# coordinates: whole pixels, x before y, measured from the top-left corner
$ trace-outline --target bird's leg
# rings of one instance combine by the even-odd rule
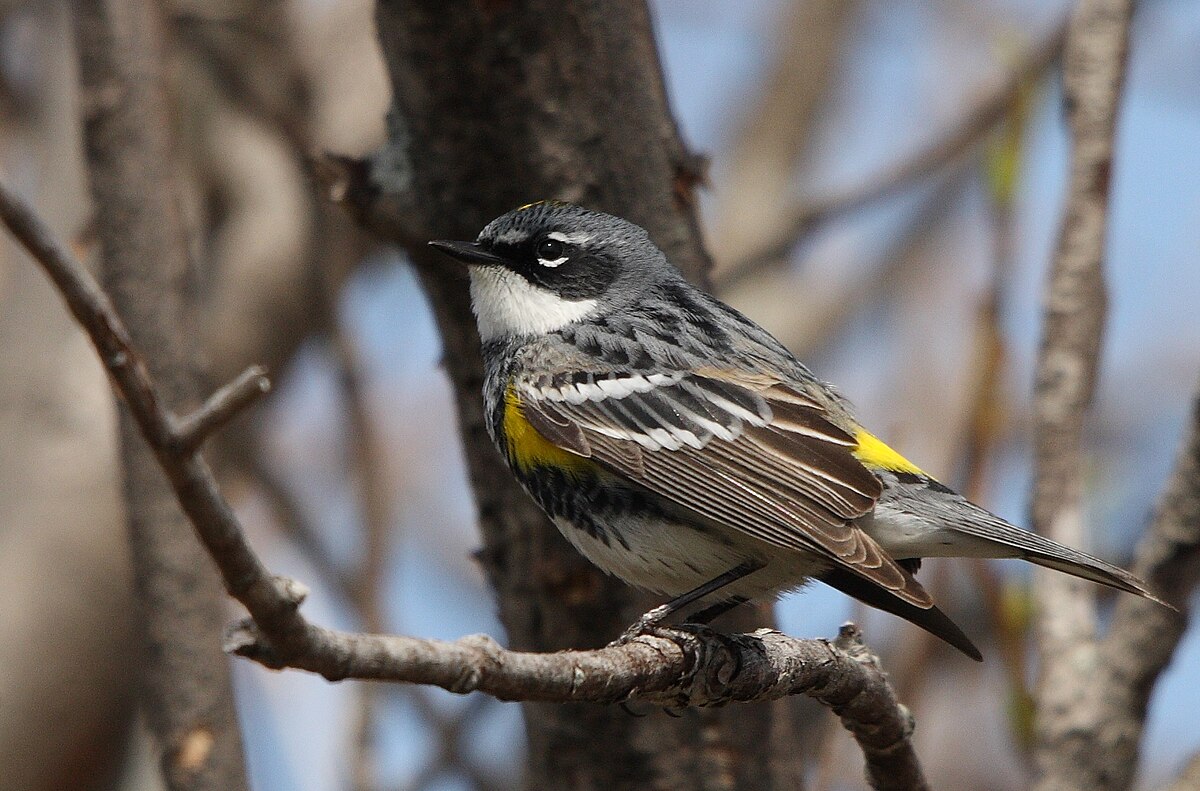
[[[765,563],[759,560],[747,560],[732,568],[711,580],[645,613],[627,629],[614,644],[623,645],[637,636],[655,628],[672,615],[695,602],[764,567]],[[710,607],[701,613],[703,614],[714,608]]]
[[[686,623],[706,625],[716,618],[747,602],[749,598],[741,596],[735,596],[728,599],[720,601],[690,616],[686,619]]]

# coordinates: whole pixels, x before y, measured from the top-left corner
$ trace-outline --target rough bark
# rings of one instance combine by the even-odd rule
[[[97,0],[78,3],[76,24],[84,114],[84,140],[102,254],[104,281],[124,316],[169,404],[192,402],[196,394],[195,351],[188,342],[196,318],[189,313],[195,289],[174,182],[172,141],[162,78],[162,22],[159,9],[145,0]],[[171,789],[237,789],[246,787],[240,737],[234,709],[228,662],[220,650],[224,602],[217,576],[189,529],[172,493],[127,411],[121,410],[121,447],[143,666],[141,700],[161,750],[163,771]]]
[[[1136,596],[1120,599],[1106,637],[1095,647],[1096,667],[1087,679],[1084,692],[1069,710],[1058,712],[1066,720],[1055,724],[1065,733],[1059,745],[1060,751],[1046,757],[1041,789],[1091,789],[1101,791],[1125,791],[1133,786],[1149,698],[1157,679],[1171,659],[1188,625],[1188,602],[1200,578],[1200,388],[1193,402],[1190,424],[1173,471],[1147,535],[1139,543],[1133,571],[1150,583],[1151,587],[1179,609],[1175,611]]]
[[[692,187],[699,176],[669,113],[647,8],[642,0],[553,2],[546,0],[495,3],[386,0],[378,4],[377,22],[395,94],[387,145],[373,160],[367,184],[347,196],[375,230],[409,245],[443,336],[446,368],[454,386],[469,475],[477,497],[483,541],[480,558],[498,595],[501,619],[514,648],[546,650],[600,646],[617,636],[635,613],[653,603],[590,567],[560,536],[503,469],[484,432],[479,348],[464,281],[423,249],[431,238],[473,238],[487,221],[516,206],[544,198],[564,199],[624,216],[642,226],[689,277],[701,280],[709,267],[692,212]],[[636,720],[617,709],[529,704],[525,711],[530,742],[530,787],[617,788],[772,788],[784,767],[773,755],[769,706],[700,713],[669,721],[657,712]],[[796,777],[777,780],[794,788]]]
[[[1188,603],[1200,579],[1200,387],[1192,403],[1190,425],[1150,529],[1137,548],[1133,570],[1179,610],[1174,611],[1135,596],[1120,599],[1108,632],[1100,647],[1100,665],[1087,711],[1090,722],[1090,743],[1063,756],[1058,763],[1078,788],[1125,790],[1133,786],[1149,699],[1157,679],[1170,661],[1189,623]]]
[[[1095,389],[1106,310],[1103,264],[1115,124],[1126,58],[1132,0],[1082,0],[1071,17],[1065,54],[1064,91],[1072,142],[1071,165],[1066,208],[1050,276],[1036,376],[1035,409],[1035,480],[1032,514],[1035,530],[1071,546],[1087,546],[1083,507],[1083,423]],[[1036,693],[1037,705],[1035,760],[1043,789],[1102,787],[1071,776],[1066,767],[1085,765],[1092,757],[1086,711],[1098,664],[1094,591],[1078,579],[1039,569],[1037,578],[1039,677]]]

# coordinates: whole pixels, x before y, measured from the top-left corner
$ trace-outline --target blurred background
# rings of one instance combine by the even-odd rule
[[[671,104],[690,148],[709,159],[701,207],[717,293],[763,324],[857,405],[862,420],[927,470],[1014,522],[1025,523],[1030,484],[1030,397],[1043,285],[1057,230],[1068,160],[1058,63],[1068,3],[1038,0],[652,0]],[[255,361],[270,366],[276,391],[210,453],[268,565],[312,587],[306,611],[316,623],[449,639],[480,631],[503,638],[490,593],[471,555],[478,541],[437,334],[416,279],[397,250],[380,246],[323,199],[306,172],[311,151],[364,156],[382,141],[389,91],[367,0],[175,1],[171,83],[194,254],[205,261],[207,304],[202,325],[213,382]],[[134,712],[128,560],[117,476],[113,403],[104,374],[39,271],[5,238],[0,250],[0,789],[156,788],[155,761]],[[1089,426],[1090,551],[1125,565],[1171,465],[1200,367],[1200,20],[1200,5],[1179,0],[1138,3],[1118,136],[1108,260],[1110,310],[1100,393]],[[447,791],[516,788],[521,774],[523,730],[518,706],[430,689],[340,683],[232,662],[254,789]],[[928,562],[921,577],[988,657],[983,666],[968,662],[915,628],[817,586],[778,603],[779,628],[796,636],[832,636],[842,621],[856,619],[918,720],[917,746],[935,788],[1018,789],[1028,786],[1028,570],[1019,563]],[[64,3],[0,1],[0,168],[85,259],[96,252],[82,161],[71,23]],[[1162,787],[1200,746],[1200,640],[1192,630],[1152,698],[1141,787]],[[813,707],[805,736],[813,789],[861,788],[860,752],[829,713]]]

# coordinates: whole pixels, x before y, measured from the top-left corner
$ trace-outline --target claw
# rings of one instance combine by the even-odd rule
[[[673,611],[668,605],[660,605],[643,614],[632,624],[616,640],[609,644],[609,647],[617,647],[627,644],[637,637],[646,634],[652,634]]]

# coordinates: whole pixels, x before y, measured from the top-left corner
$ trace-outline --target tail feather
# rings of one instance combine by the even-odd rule
[[[1082,551],[1076,550],[1033,532],[1022,529],[975,506],[971,506],[987,518],[966,520],[955,524],[955,529],[973,536],[989,540],[1017,551],[1018,556],[1035,564],[1143,597],[1173,609],[1171,605],[1155,595],[1144,581],[1123,569]]]
[[[946,642],[974,660],[982,662],[982,655],[979,650],[952,620],[935,606],[921,608],[900,599],[891,592],[849,571],[842,569],[833,569],[817,577],[824,583],[870,606],[889,612],[913,623]]]
[[[1072,551],[1070,558],[1055,554],[1026,552],[1021,557],[1035,564],[1122,591],[1138,595],[1171,609],[1177,609],[1150,591],[1147,584],[1129,572],[1086,554]]]
[[[1172,607],[1153,593],[1145,582],[1129,572],[1096,557],[1071,548],[1039,534],[1018,527],[976,505],[949,489],[926,477],[921,477],[922,489],[900,482],[885,490],[885,496],[877,506],[873,524],[863,527],[894,557],[966,556],[1000,558],[1018,557],[1048,568],[1146,598],[1168,607]],[[891,520],[921,520],[927,528],[914,534],[911,524],[905,524],[901,530],[889,530],[887,521],[881,522],[881,511]]]

